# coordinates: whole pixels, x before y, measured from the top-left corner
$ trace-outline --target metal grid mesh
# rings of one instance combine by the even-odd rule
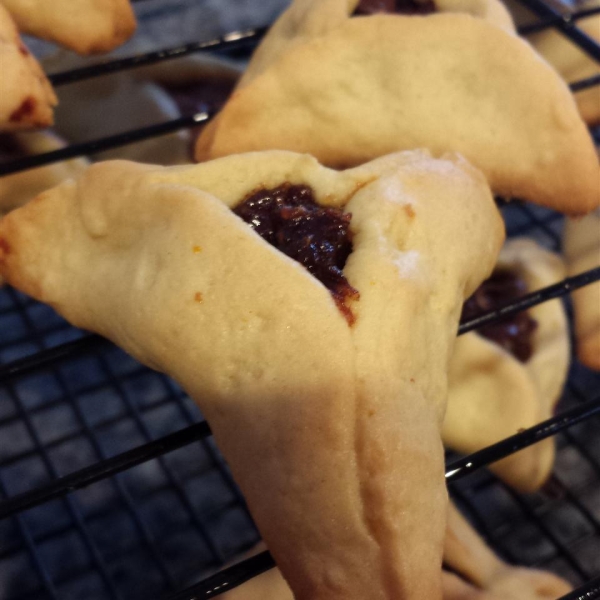
[[[259,539],[242,499],[211,439],[207,437],[78,491],[0,521],[0,600],[160,598],[192,584],[249,548]],[[75,354],[48,369],[34,368],[17,379],[4,374],[0,387],[0,493],[4,499],[42,486],[60,477],[182,429],[202,419],[197,408],[170,379],[145,368],[114,347],[100,343],[92,353]],[[597,419],[587,420],[558,435],[559,450],[553,477],[539,493],[521,497],[484,470],[450,485],[458,505],[494,548],[506,559],[519,564],[549,568],[578,585],[600,575],[600,448]],[[0,363],[4,365],[82,336],[52,311],[9,288],[0,289]],[[517,203],[502,207],[510,235],[528,235],[552,250],[559,250],[562,218],[554,212]],[[597,398],[600,387],[600,374],[593,374],[574,361],[559,412]],[[525,2],[545,18],[557,18],[537,3]]]

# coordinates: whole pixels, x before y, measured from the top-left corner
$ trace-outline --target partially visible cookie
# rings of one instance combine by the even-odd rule
[[[458,13],[436,13],[425,16],[379,15],[349,18],[332,30],[294,45],[272,61],[262,72],[235,91],[219,115],[204,129],[196,145],[196,159],[201,160],[258,149],[286,149],[311,153],[328,166],[348,167],[397,150],[426,147],[436,156],[448,150],[460,152],[485,174],[494,192],[507,197],[520,197],[571,214],[587,213],[600,203],[600,169],[594,145],[570,92],[559,76],[524,40],[485,20]]]
[[[553,65],[567,83],[573,83],[600,74],[600,65],[577,45],[561,32],[552,26],[539,32],[527,35],[526,38],[549,63]],[[591,126],[600,124],[600,85],[595,85],[588,88],[575,92],[574,96],[583,119]],[[600,14],[596,14],[584,19],[579,19],[575,22],[576,26],[593,39],[600,43]],[[536,16],[525,10],[521,3],[516,0],[507,4],[519,24],[528,24],[536,21]],[[591,8],[600,4],[596,1],[586,4],[586,8]]]
[[[470,454],[551,417],[567,376],[570,355],[567,319],[560,299],[555,299],[540,304],[504,323],[460,336],[457,340],[449,372],[449,393],[448,406],[443,428],[443,440],[450,449],[466,454]],[[517,297],[556,283],[565,277],[565,265],[559,256],[543,248],[533,241],[524,238],[509,240],[501,252],[496,270],[498,276],[480,290],[483,313],[508,303],[512,298],[501,288],[506,287]],[[547,439],[491,465],[490,469],[507,483],[522,491],[533,491],[543,484],[551,472],[555,452],[553,439]]]
[[[444,582],[444,600],[556,600],[571,591],[571,586],[564,580],[550,573],[534,569],[516,567],[506,563],[497,557],[452,503],[449,508],[449,517],[444,549],[444,566],[454,573],[447,573]]]
[[[79,176],[88,165],[88,161],[82,157],[59,162],[0,177],[0,217],[12,210],[25,204],[40,193],[53,187],[67,179]],[[57,136],[47,131],[41,132],[40,131],[6,134],[0,134],[0,157],[3,162],[40,153],[52,151],[64,147],[64,142]],[[5,281],[0,275],[0,285]]]
[[[134,33],[136,26],[135,16],[128,0],[0,0],[1,4],[11,13],[20,31],[58,44],[82,54],[89,54],[107,52],[124,43]]]
[[[572,295],[574,314],[577,354],[582,363],[592,369],[600,371],[600,281],[574,291]],[[565,226],[563,245],[568,267],[569,275],[573,276],[600,266],[600,210],[578,220],[568,220]]]
[[[0,4],[0,56],[1,74],[0,105],[0,132],[13,131],[47,126],[53,123],[53,107],[57,104],[57,99],[48,80],[38,63],[21,40],[17,29],[9,13]]]
[[[24,204],[34,197],[46,190],[54,187],[66,179],[77,177],[82,174],[89,163],[85,158],[77,158],[59,162],[0,177],[0,216]],[[0,135],[0,154],[2,161],[6,161],[60,149],[65,146],[64,141],[50,131],[7,134]]]
[[[216,109],[225,101],[240,75],[241,67],[233,61],[200,53],[132,70],[108,75],[71,84],[61,89],[61,102],[55,113],[55,130],[69,142],[75,143],[94,139],[171,120],[209,108]],[[95,160],[101,160],[121,158],[142,162],[165,165],[192,163],[194,134],[190,128],[174,132],[93,155]],[[61,54],[50,58],[44,62],[47,72],[58,72],[72,68],[77,62],[77,57]],[[104,119],[93,118],[97,114],[105,115]]]
[[[580,80],[600,74],[600,65],[586,54],[575,44],[559,32],[552,28],[548,30],[528,37],[529,41],[533,44],[543,57],[547,59],[558,71],[568,83],[576,82]],[[587,89],[576,92],[574,96],[583,119],[590,125],[596,125],[600,123],[600,85],[595,85]],[[576,25],[600,44],[600,14],[578,21]]]

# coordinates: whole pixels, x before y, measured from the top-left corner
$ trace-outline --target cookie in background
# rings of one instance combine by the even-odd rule
[[[9,175],[0,176],[0,217],[9,212],[25,204],[44,191],[57,185],[66,179],[79,177],[89,164],[85,158],[62,161]],[[65,146],[64,141],[49,131],[35,131],[0,135],[0,157],[3,162],[60,149]],[[0,276],[0,285],[4,282]]]
[[[565,81],[524,41],[491,18],[479,18],[465,12],[470,3],[457,1],[458,12],[435,12],[423,15],[399,14],[352,15],[359,2],[343,0],[296,0],[264,39],[249,67],[248,75],[214,120],[202,132],[196,146],[196,158],[200,161],[234,153],[267,149],[284,149],[310,153],[329,166],[344,168],[402,149],[427,148],[436,156],[452,150],[462,154],[485,174],[494,193],[506,197],[519,197],[570,214],[585,214],[600,204],[600,168],[594,145]],[[432,2],[416,4],[435,11],[436,5]]]
[[[41,67],[22,41],[14,22],[4,7],[0,3],[0,63],[2,67],[2,74],[0,101],[0,132],[6,132],[43,127],[53,124],[53,108],[57,102],[56,96]]]
[[[544,30],[524,36],[527,41],[556,69],[567,83],[574,83],[600,74],[600,64],[556,28],[549,27]],[[600,85],[596,84],[588,88],[575,92],[574,96],[583,119],[588,125],[593,126],[600,124]],[[537,22],[538,18],[530,12],[517,0],[507,0],[506,3],[518,25],[526,25]],[[600,43],[600,13],[576,21],[575,25],[598,43]],[[600,6],[599,1],[595,0],[591,2],[582,3],[579,8],[594,8]],[[569,7],[569,11],[574,9]]]
[[[505,320],[458,337],[449,369],[449,398],[442,434],[446,446],[462,454],[470,454],[544,421],[552,416],[567,377],[570,355],[568,323],[561,299],[554,299],[542,303]],[[566,268],[560,256],[525,238],[515,238],[508,241],[502,250],[494,273],[465,304],[463,319],[469,319],[507,304],[521,296],[559,282],[566,276]],[[514,488],[529,493],[539,488],[551,473],[555,455],[555,438],[548,438],[489,466],[492,472]]]
[[[0,0],[0,4],[11,14],[21,32],[59,44],[80,54],[90,54],[107,52],[119,46],[129,39],[136,29],[135,15],[128,0]]]
[[[70,143],[78,143],[153,125],[208,110],[217,110],[226,100],[240,76],[242,69],[240,64],[228,59],[201,53],[162,62],[150,66],[138,68],[70,84],[61,88],[61,102],[55,113],[56,131]],[[193,162],[193,141],[201,128],[187,129],[182,130],[95,154],[94,160],[123,159],[162,165],[187,164]],[[45,59],[44,66],[48,72],[63,72],[81,64],[77,57],[60,54]]]
[[[47,189],[54,187],[66,179],[79,177],[90,163],[85,158],[77,158],[59,162],[0,177],[0,216],[24,204]],[[0,157],[2,162],[7,162],[25,157],[61,149],[65,147],[65,141],[50,131],[26,132],[0,135]]]
[[[596,282],[573,292],[572,297],[574,314],[576,349],[579,360],[589,368],[600,371],[600,282]],[[583,218],[568,220],[565,226],[563,237],[563,247],[567,263],[569,275],[573,276],[590,269],[600,267],[600,211],[596,211]]]

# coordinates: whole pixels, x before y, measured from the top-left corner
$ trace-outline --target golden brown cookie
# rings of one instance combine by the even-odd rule
[[[392,600],[400,592],[407,597],[440,599],[446,494],[440,428],[445,406],[447,366],[463,301],[491,271],[504,236],[502,221],[483,176],[458,156],[436,161],[423,152],[399,153],[344,172],[327,169],[310,156],[276,151],[234,156],[189,167],[160,168],[119,161],[94,164],[78,182],[65,182],[0,221],[0,270],[12,285],[51,305],[74,324],[110,338],[147,365],[171,374],[198,402],[246,498],[258,526],[297,597],[315,600]],[[354,291],[343,311],[327,288],[302,266],[269,244],[231,210],[252,194],[294,185],[310,186],[320,207],[341,209],[352,234],[352,247],[342,273]],[[282,219],[299,218],[305,209],[284,208]]]
[[[474,332],[458,337],[449,372],[449,391],[448,406],[443,429],[443,440],[448,447],[463,454],[469,454],[488,446],[551,417],[567,376],[570,356],[567,318],[559,298],[535,306],[527,311],[535,323],[531,339],[531,355],[526,359],[518,357],[494,341]],[[500,254],[497,269],[514,273],[524,282],[523,294],[543,288],[561,281],[566,275],[565,265],[559,256],[543,248],[534,241],[522,238],[509,240]],[[532,491],[540,487],[550,474],[554,460],[554,440],[550,438],[527,448],[491,465],[490,469],[503,480],[521,491]]]
[[[459,13],[441,13],[424,16],[381,15],[347,18],[332,30],[296,44],[270,59],[263,71],[236,90],[220,114],[205,128],[196,145],[196,159],[203,160],[238,152],[271,148],[310,152],[326,165],[345,168],[397,150],[427,147],[437,156],[448,150],[459,152],[484,172],[494,192],[508,197],[517,196],[572,214],[586,213],[600,204],[600,169],[592,140],[576,108],[571,92],[557,74],[526,42],[486,20]]]
[[[577,354],[582,363],[592,369],[600,371],[600,281],[579,289],[572,294],[574,313]],[[600,211],[597,211],[579,220],[568,220],[565,227],[563,242],[569,275],[573,276],[600,266]]]
[[[451,503],[444,550],[444,564],[449,570],[443,570],[443,600],[555,600],[568,592],[572,589],[567,582],[549,573],[537,570],[510,566],[499,559]],[[223,595],[223,600],[293,600],[292,593],[277,569],[272,569],[232,591]]]
[[[17,173],[0,177],[0,217],[6,213],[24,204],[37,195],[69,178],[79,176],[89,164],[85,158],[63,161]],[[0,135],[0,155],[4,161],[40,153],[52,151],[64,147],[64,142],[55,135],[49,132],[39,132],[35,131]],[[0,276],[0,286],[5,282]]]
[[[0,4],[0,63],[1,67],[0,112],[0,132],[13,131],[38,127],[44,127],[52,124],[53,118],[52,108],[56,105],[57,99],[39,64],[20,39],[17,29],[8,12]]]
[[[136,26],[135,16],[128,0],[0,0],[1,4],[11,13],[20,31],[58,44],[82,54],[89,54],[107,52],[124,43],[134,33]]]

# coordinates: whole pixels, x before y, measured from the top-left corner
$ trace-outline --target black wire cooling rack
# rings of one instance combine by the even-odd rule
[[[219,568],[253,546],[259,539],[242,497],[211,438],[210,430],[196,407],[171,379],[145,368],[101,338],[71,328],[50,309],[5,286],[0,292],[0,569],[0,600],[143,599],[189,600],[214,597],[274,566],[267,551],[218,572]],[[466,458],[449,457],[446,476],[454,500],[495,550],[510,562],[553,570],[580,587],[563,600],[600,599],[600,446],[597,419],[600,415],[600,375],[587,370],[573,358],[569,379],[556,417]],[[553,476],[540,492],[524,496],[517,494],[481,467],[553,434],[559,449]],[[50,76],[56,86],[199,52],[249,51],[264,33],[264,28],[230,33],[216,39],[120,59]],[[202,123],[212,117],[208,111],[44,154],[0,164],[0,175],[124,145]],[[554,251],[560,251],[561,215],[516,201],[501,204],[509,236],[528,235]],[[520,30],[524,35],[554,26],[599,62],[600,46],[577,27],[577,20],[600,11],[598,7],[563,14],[541,0],[519,0],[539,18]],[[568,292],[600,279],[600,267],[531,295],[460,327],[460,334],[553,297],[563,297],[569,312]],[[600,75],[570,85],[574,91],[600,84]]]

